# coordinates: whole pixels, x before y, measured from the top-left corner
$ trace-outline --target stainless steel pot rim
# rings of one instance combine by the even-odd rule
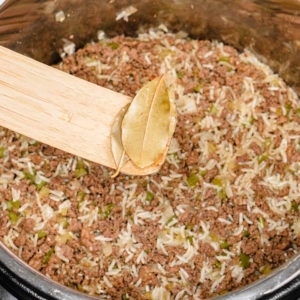
[[[0,242],[0,260],[3,266],[19,278],[23,278],[27,284],[33,287],[38,291],[46,295],[50,295],[53,299],[62,300],[77,300],[100,299],[98,298],[84,294],[55,282],[35,270],[29,266],[19,258],[8,250],[4,244]],[[221,300],[237,300],[241,299],[246,300],[255,300],[260,299],[273,293],[288,284],[294,279],[300,276],[300,252],[279,268],[267,276],[245,287],[222,296],[212,299]]]

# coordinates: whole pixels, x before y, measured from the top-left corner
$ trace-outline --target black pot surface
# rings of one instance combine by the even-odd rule
[[[4,265],[0,264],[0,299],[3,300],[56,300],[57,298],[50,295],[46,295],[21,279],[5,267]],[[300,300],[300,275],[290,282],[275,292],[264,297],[259,297],[256,299],[263,300]],[[248,300],[246,299],[240,299],[243,300]]]

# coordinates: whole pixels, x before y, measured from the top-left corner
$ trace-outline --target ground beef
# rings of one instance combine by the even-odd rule
[[[1,127],[1,145],[4,154],[0,159],[1,176],[0,191],[0,238],[7,247],[32,267],[58,282],[88,294],[105,295],[113,299],[160,299],[164,296],[171,299],[203,299],[222,294],[253,282],[278,267],[298,252],[300,243],[299,216],[299,171],[300,154],[299,115],[300,106],[296,94],[276,75],[247,51],[240,53],[222,43],[179,38],[175,35],[156,30],[135,38],[120,36],[88,45],[73,55],[65,57],[56,68],[124,94],[132,96],[146,83],[163,73],[173,87],[178,111],[178,122],[166,161],[157,174],[138,177],[121,174],[114,179],[109,178],[114,171],[32,140]]]
[[[24,220],[21,224],[21,226],[27,234],[28,233],[32,233],[35,225],[35,220],[31,218],[26,218],[28,219],[24,219]]]

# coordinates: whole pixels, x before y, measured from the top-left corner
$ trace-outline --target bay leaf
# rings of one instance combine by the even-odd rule
[[[172,87],[166,87],[168,88],[170,104],[170,116],[169,133],[169,138],[168,147],[169,145],[172,137],[175,131],[177,120],[177,108],[175,102],[175,95]]]
[[[159,158],[154,162],[153,166],[161,166],[163,163],[168,152],[171,141],[172,138],[176,127],[177,119],[177,110],[174,100],[175,102],[175,98],[174,93],[171,87],[168,87],[170,100],[170,116],[169,135],[169,139],[165,150]]]
[[[112,126],[111,133],[111,147],[116,166],[117,167],[115,173],[110,177],[112,178],[116,177],[119,173],[120,171],[125,165],[129,160],[129,158],[126,153],[123,146],[122,141],[121,134],[122,130],[121,128],[123,119],[126,112],[130,104],[128,104],[122,108],[116,117]]]
[[[121,129],[121,134],[122,144],[126,153],[132,162],[139,168],[145,168],[158,163],[162,163],[161,159],[164,159],[172,136],[175,129],[176,121],[176,108],[174,102],[170,100],[169,92],[163,75],[148,83],[137,93],[126,112],[123,118]]]

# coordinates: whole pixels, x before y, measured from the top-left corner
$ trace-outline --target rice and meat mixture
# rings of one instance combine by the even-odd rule
[[[102,299],[202,299],[226,293],[256,280],[278,267],[299,251],[300,239],[299,195],[300,189],[300,104],[296,94],[279,77],[247,51],[240,53],[222,43],[187,39],[183,33],[172,34],[159,30],[151,30],[146,34],[141,34],[136,38],[120,36],[90,44],[73,55],[65,58],[57,68],[100,85],[131,96],[147,82],[164,73],[174,87],[179,114],[177,126],[165,164],[157,174],[141,177],[122,175],[110,180],[113,170],[68,154],[5,129],[1,129],[1,173],[0,236],[4,244],[32,267],[58,282],[88,294],[98,295]]]

